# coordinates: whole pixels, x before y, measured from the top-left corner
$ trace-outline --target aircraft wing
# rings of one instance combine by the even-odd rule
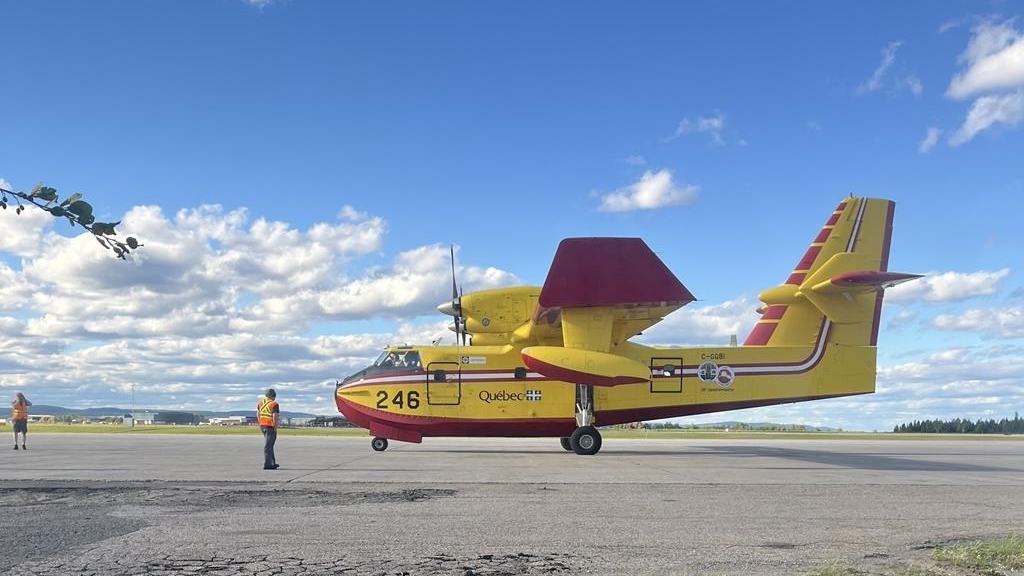
[[[696,299],[691,293],[640,238],[567,238],[560,243],[539,296],[530,332],[541,345],[523,349],[524,363],[551,378],[602,385],[614,385],[647,380],[650,376],[649,367],[615,354],[618,345],[660,321],[666,315]]]

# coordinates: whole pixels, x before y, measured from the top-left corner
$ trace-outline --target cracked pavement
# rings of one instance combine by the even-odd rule
[[[922,562],[935,542],[1024,532],[1024,441],[957,441],[607,441],[602,453],[591,458],[566,454],[549,440],[433,439],[375,455],[361,438],[283,438],[281,471],[254,470],[259,440],[235,437],[197,442],[183,437],[116,437],[99,445],[56,434],[34,439],[32,460],[7,457],[0,471],[0,513],[4,526],[0,558],[3,575],[310,575],[347,574],[397,576],[698,574],[797,575],[841,560],[869,572],[900,562]],[[185,459],[221,462],[215,467],[176,472]]]

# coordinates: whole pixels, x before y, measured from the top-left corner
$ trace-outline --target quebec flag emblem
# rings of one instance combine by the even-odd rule
[[[540,401],[542,397],[541,390],[526,390],[525,397],[526,401]]]

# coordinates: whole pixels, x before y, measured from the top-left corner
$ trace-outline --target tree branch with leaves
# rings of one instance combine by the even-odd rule
[[[83,199],[81,193],[75,193],[61,201],[55,189],[38,184],[29,193],[7,190],[0,187],[0,208],[5,210],[13,203],[16,213],[20,215],[27,207],[27,203],[33,205],[57,218],[65,218],[73,228],[77,225],[92,233],[95,239],[105,248],[113,251],[118,258],[125,260],[130,252],[142,246],[135,237],[129,236],[122,241],[116,237],[115,226],[119,225],[120,221],[111,223],[97,222],[93,214],[93,207]]]

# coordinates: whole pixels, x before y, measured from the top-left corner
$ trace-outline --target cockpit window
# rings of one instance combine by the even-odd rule
[[[408,369],[418,369],[422,366],[419,351],[400,350],[398,351],[384,351],[377,359],[373,365],[377,367]]]

